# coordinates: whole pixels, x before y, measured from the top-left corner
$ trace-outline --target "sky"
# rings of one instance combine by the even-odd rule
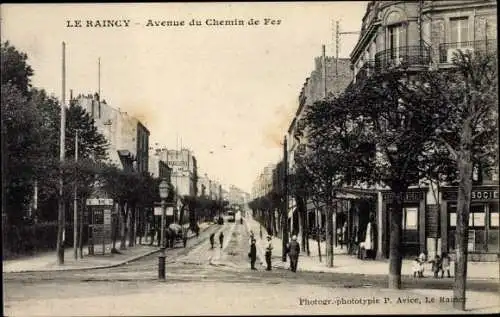
[[[202,3],[80,4],[1,4],[1,37],[28,55],[28,62],[34,70],[32,85],[45,90],[57,97],[61,97],[61,70],[62,42],[66,42],[66,95],[68,99],[70,88],[75,95],[93,93],[98,91],[98,58],[101,60],[101,95],[108,103],[136,117],[144,123],[150,131],[150,146],[159,146],[174,149],[179,146],[190,148],[197,158],[199,170],[226,185],[233,184],[250,193],[253,181],[267,164],[278,162],[283,156],[282,141],[297,109],[300,90],[314,67],[314,57],[321,56],[322,45],[326,45],[326,55],[335,55],[334,21],[340,21],[340,32],[359,31],[367,2],[332,2]],[[339,57],[348,57],[357,40],[358,35],[341,35]],[[242,21],[245,25],[207,25],[208,19]],[[121,26],[97,27],[95,20],[119,20]],[[201,26],[189,25],[192,19],[201,22]],[[259,21],[258,25],[249,21]]]

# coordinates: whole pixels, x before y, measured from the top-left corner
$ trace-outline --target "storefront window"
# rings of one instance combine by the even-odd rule
[[[499,219],[499,203],[491,203],[489,206],[490,210],[489,211],[489,227],[487,241],[488,245],[487,246],[489,253],[498,253],[500,249],[500,242]]]
[[[485,225],[485,205],[473,205],[470,207],[469,224],[469,228],[480,228],[484,229]]]
[[[498,203],[493,203],[491,204],[490,205],[490,211],[489,215],[490,219],[489,220],[490,228],[493,229],[499,229],[499,214]]]
[[[403,230],[417,230],[418,228],[418,208],[414,207],[405,207],[407,208],[403,208],[402,226]]]

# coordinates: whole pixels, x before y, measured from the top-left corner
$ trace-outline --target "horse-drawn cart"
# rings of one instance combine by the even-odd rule
[[[184,248],[186,247],[187,239],[187,232],[188,230],[184,228],[180,225],[175,223],[171,223],[166,230],[166,234],[165,237],[167,241],[167,247],[171,247],[172,248],[176,246],[176,244],[181,243]]]

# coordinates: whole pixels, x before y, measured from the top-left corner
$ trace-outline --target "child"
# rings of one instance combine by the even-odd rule
[[[432,269],[435,278],[438,278],[438,274],[442,269],[442,263],[440,258],[439,255],[436,255],[433,261],[431,261],[432,263]]]
[[[441,261],[442,265],[441,270],[441,278],[443,278],[445,269],[447,272],[447,277],[449,278],[451,277],[450,272],[450,264],[451,260],[448,254],[446,253],[442,253],[442,257]]]
[[[418,276],[419,278],[421,275],[421,264],[419,258],[415,258],[415,261],[414,259],[412,268],[413,274],[413,276],[414,278]]]
[[[424,277],[423,272],[424,274],[424,265],[427,260],[427,256],[425,252],[421,252],[418,258],[419,263],[419,267],[420,267],[418,275],[423,278]]]

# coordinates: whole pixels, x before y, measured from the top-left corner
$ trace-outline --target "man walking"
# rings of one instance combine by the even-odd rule
[[[257,253],[256,248],[256,244],[255,246],[256,240],[254,239],[252,239],[251,242],[249,255],[251,267],[251,270],[257,270],[255,267],[256,257]]]
[[[297,269],[298,259],[300,251],[300,245],[297,241],[297,237],[298,236],[294,235],[292,237],[292,241],[288,244],[287,249],[290,260],[290,268],[292,272],[296,272]]]
[[[211,249],[215,248],[214,247],[214,245],[215,233],[212,233],[209,238],[210,239]]]
[[[271,271],[271,259],[273,246],[272,245],[272,238],[269,234],[267,237],[268,242],[266,248],[265,257],[267,265],[266,271]]]
[[[222,231],[221,232],[219,235],[220,248],[222,249],[223,247],[224,235]]]

